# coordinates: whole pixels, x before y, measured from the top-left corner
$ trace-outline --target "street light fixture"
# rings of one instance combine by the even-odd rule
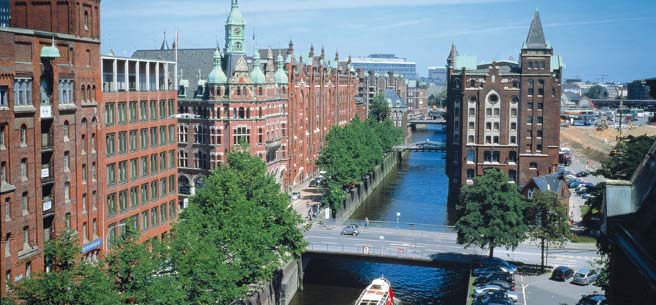
[[[109,241],[110,234],[109,231],[114,229],[118,227],[125,226],[128,224],[126,223],[119,223],[107,228],[109,229],[108,230],[105,240],[105,242],[107,251],[109,251],[110,246]]]
[[[396,213],[397,221],[396,221],[398,225],[399,222],[399,218],[401,215],[401,213],[399,212]]]

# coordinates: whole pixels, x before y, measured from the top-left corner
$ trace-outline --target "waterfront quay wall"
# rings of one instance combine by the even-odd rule
[[[347,197],[341,209],[335,213],[335,219],[348,219],[354,212],[368,197],[384,180],[389,174],[395,172],[402,158],[407,156],[408,152],[400,152],[394,151],[387,154],[384,158],[382,163],[376,166],[372,172],[365,176],[365,177],[357,186],[347,193]]]
[[[290,261],[279,270],[275,272],[271,282],[260,284],[254,284],[253,291],[249,292],[248,296],[243,300],[234,301],[231,305],[288,305],[291,301],[298,289],[302,289],[302,269],[298,267],[301,263],[301,259],[296,259]]]

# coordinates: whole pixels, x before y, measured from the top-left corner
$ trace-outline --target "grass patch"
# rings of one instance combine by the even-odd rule
[[[596,243],[597,241],[597,239],[593,237],[580,235],[576,234],[572,234],[570,237],[570,242],[575,243]]]
[[[470,273],[470,277],[468,283],[468,287],[469,287],[467,295],[467,299],[466,304],[468,305],[473,303],[474,301],[474,291],[475,287],[473,284],[475,280],[475,278],[473,275],[473,273]]]

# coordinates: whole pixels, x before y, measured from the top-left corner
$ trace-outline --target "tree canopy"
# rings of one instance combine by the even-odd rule
[[[171,244],[171,259],[172,265],[182,283],[189,304],[205,304],[210,303],[227,304],[245,295],[249,284],[271,280],[274,271],[291,258],[299,257],[305,245],[300,229],[301,219],[289,206],[289,198],[271,176],[266,173],[266,165],[259,159],[246,152],[232,152],[228,157],[227,164],[222,165],[209,176],[205,183],[190,200],[190,205],[180,216],[180,221],[175,230],[175,238]]]
[[[390,108],[388,102],[383,94],[377,94],[372,100],[369,106],[369,117],[374,119],[379,122],[382,122],[389,118],[390,114]]]
[[[326,137],[325,144],[316,163],[326,172],[326,180],[327,190],[323,198],[324,203],[337,210],[341,207],[341,204],[346,197],[345,188],[349,188],[362,180],[363,175],[371,172],[383,159],[384,153],[390,152],[394,146],[400,143],[403,135],[403,130],[397,127],[388,119],[379,122],[372,117],[364,122],[357,117],[343,127],[333,126]]]
[[[475,177],[473,185],[466,185],[462,188],[460,201],[458,207],[461,216],[457,221],[455,225],[460,242],[464,243],[466,247],[474,245],[484,249],[489,249],[489,256],[493,257],[494,248],[501,246],[513,249],[517,247],[519,243],[525,239],[528,228],[525,223],[524,212],[526,205],[517,190],[515,185],[508,182],[508,178],[501,172],[495,169],[486,169],[483,176]]]
[[[10,293],[11,299],[20,300],[15,302],[28,305],[67,305],[71,304],[92,305],[98,304],[107,305],[121,304],[117,293],[113,290],[109,279],[100,267],[80,261],[81,246],[79,241],[73,232],[67,230],[57,235],[55,239],[46,242],[44,252],[46,264],[50,266],[51,271],[46,273],[35,273],[32,277],[23,279],[13,287]]]
[[[602,165],[600,169],[596,171],[596,174],[612,179],[616,179],[629,180],[646,155],[650,148],[656,141],[656,136],[652,136],[642,135],[637,137],[629,135],[616,145],[613,153],[608,160],[602,161]]]
[[[529,223],[531,227],[529,235],[534,241],[538,241],[541,249],[541,269],[544,270],[545,258],[545,246],[562,247],[571,234],[568,220],[567,209],[558,199],[558,195],[555,192],[549,191],[544,192],[536,190],[530,203],[528,217]]]
[[[606,88],[602,86],[598,85],[593,85],[595,86],[590,87],[588,91],[586,91],[583,95],[591,99],[604,99],[608,98],[608,92]]]

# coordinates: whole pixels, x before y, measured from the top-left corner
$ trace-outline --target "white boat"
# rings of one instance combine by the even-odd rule
[[[389,281],[383,277],[379,277],[381,278],[374,279],[371,284],[366,287],[359,297],[355,303],[355,305],[394,305],[394,294],[391,285]]]

